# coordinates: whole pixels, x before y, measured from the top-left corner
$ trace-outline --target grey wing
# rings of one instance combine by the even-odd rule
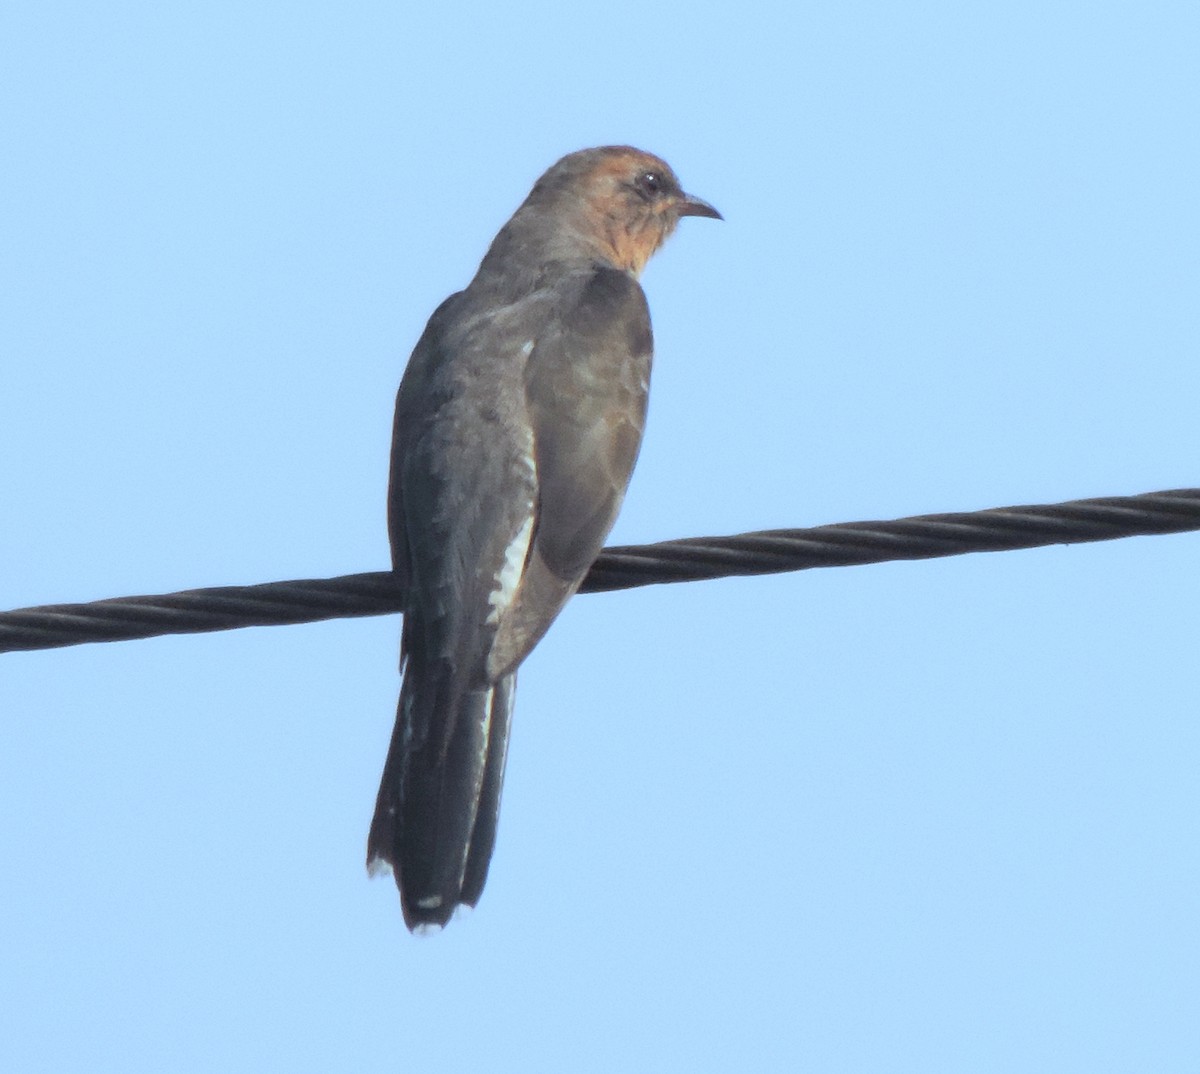
[[[423,698],[414,714],[418,738],[427,726],[430,704],[439,699],[451,712],[458,693],[487,685],[486,660],[497,624],[492,613],[495,594],[522,534],[531,533],[535,494],[522,373],[525,362],[520,327],[467,313],[465,300],[456,306],[445,304],[436,312],[407,369],[398,395],[389,499],[389,524],[395,569],[406,583],[404,656],[446,664],[449,680],[437,697]]]
[[[387,503],[387,516],[393,571],[402,590],[407,589],[410,571],[409,552],[404,509],[404,477],[408,458],[428,416],[442,406],[450,386],[444,379],[440,383],[437,374],[444,358],[443,335],[447,324],[462,301],[462,291],[450,296],[435,310],[413,352],[397,393],[394,415]]]
[[[625,272],[602,268],[591,271],[562,306],[562,315],[538,338],[526,367],[525,389],[536,465],[538,490],[536,523],[527,562],[514,597],[502,616],[487,668],[492,678],[508,672],[529,653],[585,576],[615,521],[639,451],[645,418],[652,353],[652,338],[648,308],[639,283]]]
[[[405,671],[396,723],[368,840],[368,862],[373,870],[385,864],[394,869],[408,926],[443,925],[459,902],[474,903],[482,888],[494,839],[512,704],[512,677],[489,681],[485,664],[497,626],[492,614],[496,590],[524,562],[526,547],[512,548],[532,533],[534,490],[522,372],[525,359],[520,336],[484,320],[452,315],[439,327],[438,311],[414,354],[398,395],[388,519],[396,569],[406,586],[402,649]]]

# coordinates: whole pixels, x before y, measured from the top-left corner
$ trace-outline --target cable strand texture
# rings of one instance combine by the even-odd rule
[[[1190,488],[1136,495],[903,518],[899,520],[834,524],[805,529],[768,530],[732,536],[674,540],[648,545],[605,548],[579,591],[603,592],[649,585],[937,557],[1200,530],[1200,489]],[[402,609],[402,594],[391,572],[383,571],[329,578],[190,590],[166,595],[117,598],[86,603],[43,606],[0,613],[0,653],[53,648],[78,644],[397,613]]]

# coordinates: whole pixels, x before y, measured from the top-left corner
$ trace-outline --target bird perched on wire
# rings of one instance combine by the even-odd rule
[[[589,149],[567,155],[549,169],[496,237],[468,288],[449,297],[434,312],[408,363],[396,400],[388,506],[393,569],[405,593],[401,657],[404,674],[396,720],[368,840],[370,873],[394,871],[408,928],[442,927],[460,904],[475,906],[484,885],[495,839],[517,669],[582,581],[613,525],[638,454],[646,409],[653,343],[648,308],[637,277],[683,216],[722,217],[708,202],[684,193],[670,166],[654,155],[624,146]]]

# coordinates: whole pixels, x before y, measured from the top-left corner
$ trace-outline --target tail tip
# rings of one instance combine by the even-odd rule
[[[377,854],[369,857],[367,863],[367,871],[369,879],[374,879],[382,877],[390,877],[394,875],[394,871],[391,862]]]

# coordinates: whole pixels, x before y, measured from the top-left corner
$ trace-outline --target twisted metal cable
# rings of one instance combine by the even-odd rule
[[[1007,507],[974,512],[917,516],[888,521],[831,524],[812,528],[762,531],[727,537],[692,538],[641,546],[609,547],[602,552],[579,591],[609,591],[645,585],[764,574],[898,560],[909,560],[1200,530],[1200,489],[1190,488],[1131,496],[1079,500],[1051,505]],[[374,572],[333,578],[190,590],[162,596],[146,596],[27,608],[0,614],[0,652],[44,649],[84,643],[387,614],[401,611],[402,595],[391,572]]]

